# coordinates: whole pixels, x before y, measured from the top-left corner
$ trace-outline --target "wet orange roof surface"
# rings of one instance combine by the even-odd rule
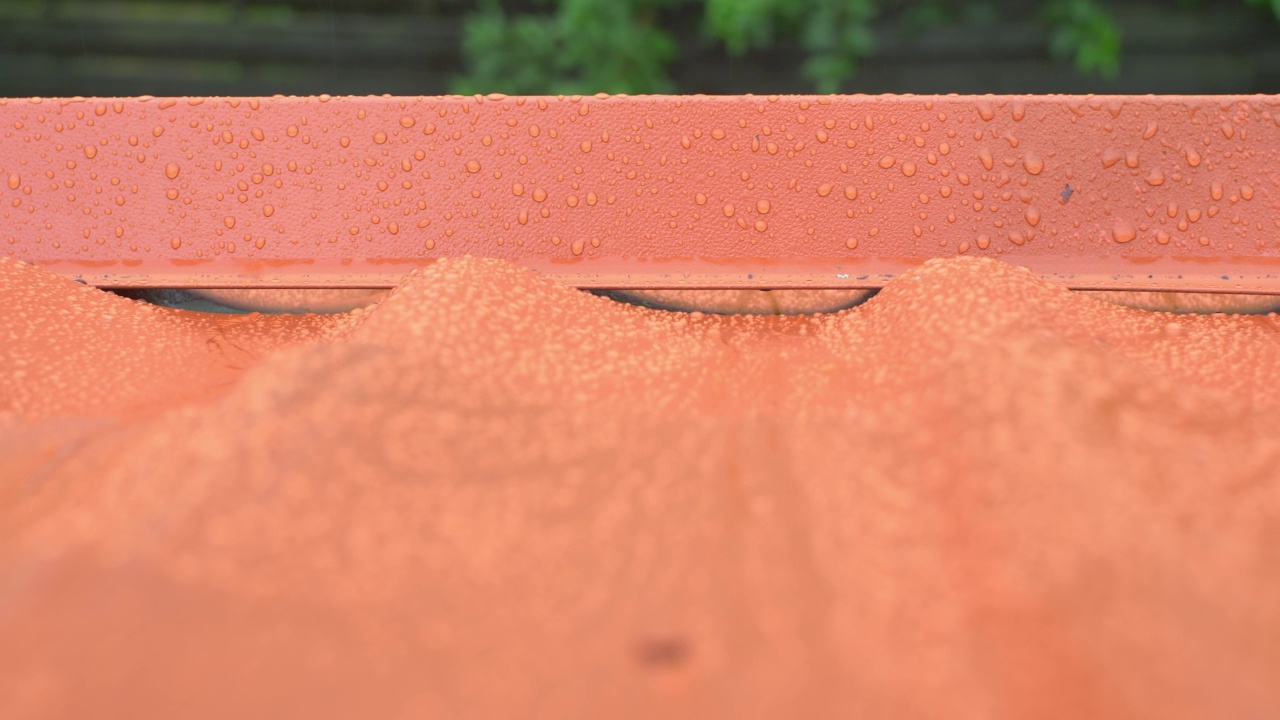
[[[97,286],[120,287],[393,287],[407,271],[439,259],[466,256],[501,257],[583,288],[876,288],[931,257],[977,256],[1001,259],[1076,288],[1280,293],[1280,98],[1273,96],[661,96],[489,97],[54,98],[0,99],[0,253]]]
[[[410,275],[375,306],[329,316],[212,315],[145,305],[13,260],[0,260],[0,712],[0,717],[535,717],[1260,718],[1280,715],[1280,343],[1273,316],[1190,316],[1126,309],[1071,292],[1006,263],[969,257],[926,262],[857,307],[815,316],[729,316],[644,309],[583,292],[499,259],[448,258]]]

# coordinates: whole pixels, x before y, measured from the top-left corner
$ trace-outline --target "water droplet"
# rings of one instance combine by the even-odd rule
[[[1211,196],[1213,200],[1217,201],[1222,199],[1224,193],[1222,183],[1215,181],[1211,185]]]
[[[1101,162],[1104,168],[1109,168],[1113,166],[1122,159],[1121,155],[1117,152],[1108,148],[1101,154]]]
[[[1241,197],[1245,200],[1251,200],[1254,195],[1253,189],[1249,186],[1241,186],[1240,193]]]
[[[182,243],[181,239],[177,237],[173,237],[171,241],[171,247],[176,250],[180,248]]]
[[[271,217],[274,213],[275,209],[273,205],[269,204],[263,205],[263,215],[267,217]]]
[[[546,200],[547,194],[545,190],[539,187],[534,189],[532,193],[532,196],[535,201],[540,203]]]
[[[854,237],[846,240],[845,244],[846,248],[851,249],[856,249],[858,245],[858,241]]]
[[[1024,167],[1029,174],[1038,175],[1044,170],[1044,163],[1042,158],[1036,154],[1028,153],[1023,160]]]
[[[820,197],[825,197],[829,195],[834,188],[832,184],[828,183],[825,183],[818,186],[817,191]]]
[[[990,243],[990,238],[985,234],[979,234],[976,239],[976,243],[979,249],[985,250],[989,247]]]
[[[573,255],[577,256],[582,254],[585,248],[585,243],[580,239],[574,240],[571,244],[571,251]]]
[[[901,168],[902,173],[906,176],[909,177],[914,175],[916,171],[916,167],[914,163],[907,161],[909,162],[904,162]]]
[[[755,221],[754,228],[759,232],[765,232],[768,227],[766,222],[762,220]]]
[[[723,214],[727,217],[732,217],[735,213],[735,207],[731,204],[725,204],[723,207]]]
[[[1140,163],[1138,153],[1134,150],[1126,151],[1125,160],[1126,166],[1132,169],[1138,167]]]
[[[984,168],[989,171],[993,169],[994,161],[991,151],[988,148],[984,147],[979,150],[978,156]]]
[[[401,117],[399,121],[400,125],[405,128],[410,128],[414,126],[415,122],[415,118],[411,116],[406,115]]]
[[[707,196],[700,192],[695,195],[695,202],[699,205],[705,205],[708,200]]]
[[[1149,185],[1156,186],[1162,185],[1165,179],[1162,170],[1159,168],[1153,168],[1145,180]]]
[[[896,163],[896,159],[892,156],[886,155],[880,159],[879,163],[879,167],[886,169],[890,168]]]
[[[1197,151],[1192,148],[1186,148],[1184,152],[1188,165],[1192,167],[1197,167],[1201,161],[1201,156]]]
[[[469,160],[465,165],[466,170],[470,173],[474,174],[480,172],[481,166],[479,162],[475,160]]]
[[[236,220],[233,216],[225,216],[223,221],[225,226],[229,229],[235,228]]]
[[[1169,234],[1163,230],[1158,230],[1156,234],[1156,239],[1159,244],[1164,245],[1168,244],[1171,238]]]
[[[386,133],[381,131],[379,131],[374,134],[373,139],[375,143],[379,144],[383,144],[387,141],[388,137]]]
[[[844,191],[845,197],[850,200],[854,200],[858,197],[858,192],[856,187],[852,185],[847,185]]]
[[[15,190],[19,188],[21,180],[19,174],[10,174],[8,177],[8,187]]]
[[[174,179],[180,174],[180,166],[175,162],[171,162],[166,165],[165,172],[167,178]]]
[[[757,202],[757,211],[761,214],[766,214],[770,211],[771,207],[770,202],[764,199],[762,199]]]
[[[1112,227],[1112,237],[1115,242],[1121,244],[1130,242],[1136,238],[1136,230],[1128,223],[1124,221],[1119,221]]]
[[[95,158],[97,153],[96,147],[90,145],[86,145],[83,151],[86,158],[91,159]]]
[[[1040,211],[1034,206],[1029,206],[1024,213],[1026,221],[1033,227],[1037,226],[1041,217]]]
[[[589,153],[592,148],[592,142],[584,140],[580,146],[581,152],[585,153]]]

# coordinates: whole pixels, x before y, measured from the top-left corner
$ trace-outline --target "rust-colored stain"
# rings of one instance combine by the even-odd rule
[[[538,717],[1231,718],[1280,716],[1280,436],[1280,323],[1275,316],[1189,316],[1133,310],[1097,301],[990,258],[935,259],[893,281],[867,303],[840,312],[803,316],[730,316],[650,310],[582,292],[501,259],[450,258],[411,274],[378,304],[340,315],[220,317],[145,305],[12,260],[0,260],[0,673],[0,718]]]
[[[0,246],[5,254],[96,285],[144,287],[393,287],[409,271],[440,259],[468,255],[508,259],[583,288],[875,288],[932,257],[977,256],[1003,259],[1075,288],[1280,293],[1280,192],[1280,100],[1272,96],[790,96],[506,97],[475,97],[0,99]]]

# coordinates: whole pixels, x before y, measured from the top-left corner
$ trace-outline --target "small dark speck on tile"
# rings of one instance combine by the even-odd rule
[[[639,663],[646,668],[674,668],[683,664],[692,655],[692,647],[684,638],[678,637],[643,638],[637,645],[637,658]]]

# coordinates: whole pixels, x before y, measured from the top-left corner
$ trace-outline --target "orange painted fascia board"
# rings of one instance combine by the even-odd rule
[[[493,97],[281,97],[259,98],[0,99],[0,246],[5,254],[102,287],[391,287],[414,267],[465,254],[509,259],[583,287],[877,287],[925,259],[963,254],[996,257],[1075,288],[1280,292],[1279,97],[1270,96],[661,96]]]

